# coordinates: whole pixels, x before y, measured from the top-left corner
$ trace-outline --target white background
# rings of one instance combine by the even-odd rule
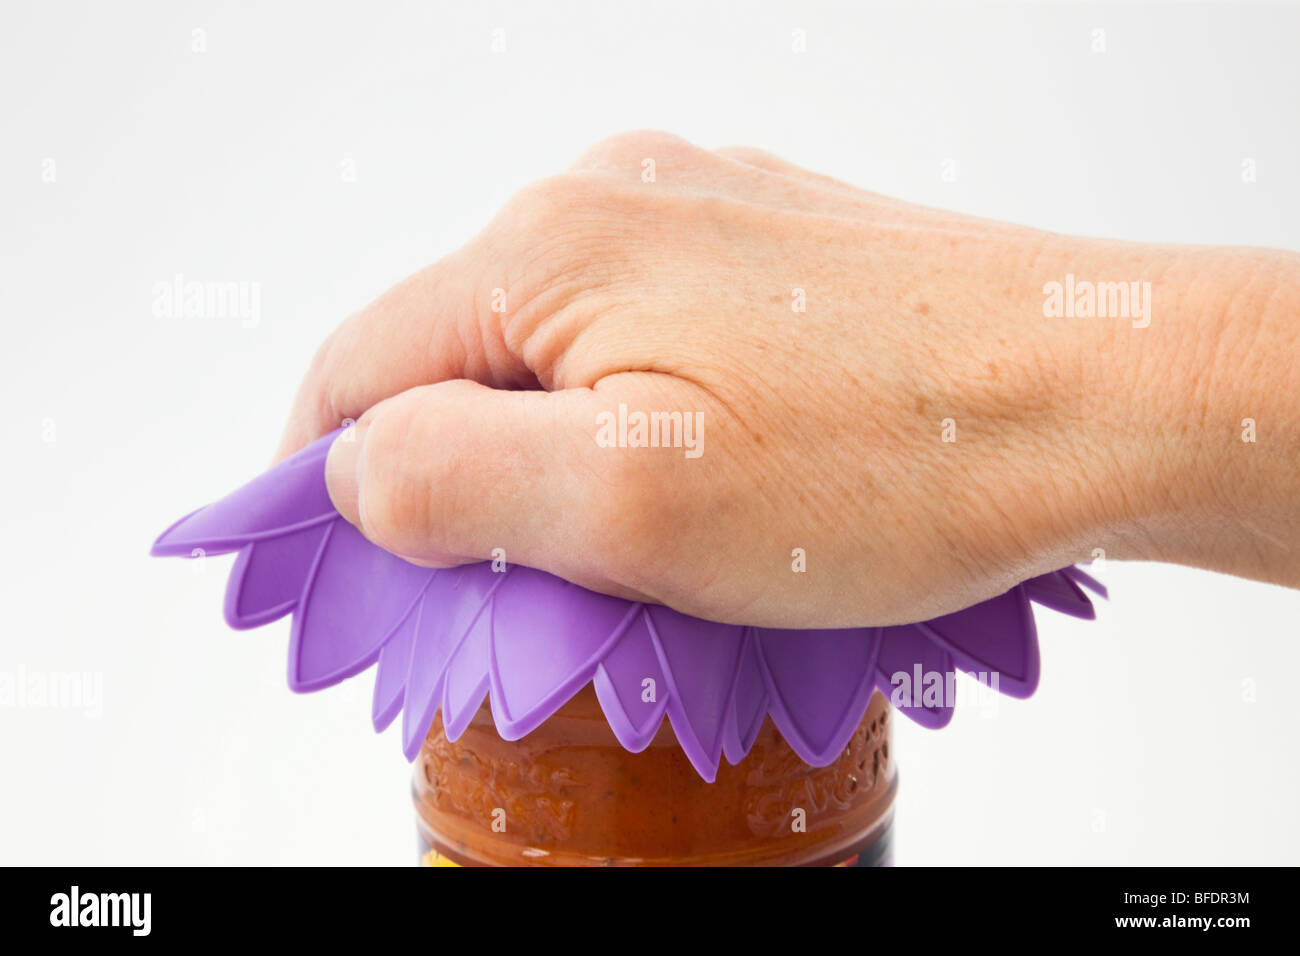
[[[219,611],[229,557],[195,565],[146,557],[152,538],[178,516],[234,488],[267,465],[297,381],[318,341],[349,311],[469,237],[516,187],[562,168],[598,137],[641,126],[668,129],[704,145],[753,144],[852,183],[915,201],[1092,236],[1300,247],[1300,11],[1286,7],[966,7],[704,3],[417,4],[6,3],[0,18],[0,450],[0,672],[88,672],[103,679],[102,713],[0,707],[0,863],[413,863],[409,773],[393,731],[377,739],[369,729],[369,676],[311,697],[284,689],[288,621],[242,634],[226,630]],[[1300,858],[1300,716],[1292,704],[1300,655],[1300,593],[1180,568],[1110,564],[1097,571],[1113,590],[1096,623],[1040,613],[1044,681],[1034,700],[961,711],[944,732],[901,727],[898,863],[1296,863]],[[261,322],[154,317],[152,288],[176,276],[260,283]],[[792,53],[793,30],[806,30],[808,52]],[[1255,159],[1258,181],[1242,182],[1243,159]],[[506,52],[490,51],[495,29],[505,30]],[[1091,52],[1096,27],[1105,30],[1106,52]]]

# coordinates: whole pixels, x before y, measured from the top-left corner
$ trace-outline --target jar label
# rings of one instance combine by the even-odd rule
[[[425,867],[459,867],[462,866],[449,858],[440,854],[436,849],[430,848],[420,856],[420,866]]]

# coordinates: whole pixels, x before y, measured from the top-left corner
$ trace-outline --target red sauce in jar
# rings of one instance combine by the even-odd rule
[[[666,721],[645,751],[631,754],[618,744],[589,685],[531,734],[511,743],[500,739],[486,702],[458,741],[447,741],[440,718],[434,720],[417,761],[414,784],[422,862],[434,865],[888,865],[889,835],[897,777],[890,751],[890,709],[884,697],[874,694],[862,722],[842,754],[831,765],[817,769],[802,762],[767,718],[749,755],[737,766],[723,761],[714,784],[705,782],[685,756]]]

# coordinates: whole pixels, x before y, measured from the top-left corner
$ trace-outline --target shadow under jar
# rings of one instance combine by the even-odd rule
[[[714,783],[705,782],[688,760],[666,720],[649,746],[639,754],[625,751],[608,725],[592,688],[587,686],[533,732],[512,743],[499,738],[488,704],[484,703],[459,741],[447,741],[440,717],[436,717],[415,765],[414,790],[421,859],[425,865],[612,865],[649,866],[732,865],[890,865],[891,813],[898,779],[890,753],[891,713],[886,698],[875,692],[862,721],[842,754],[828,767],[813,768],[797,757],[767,717],[749,754],[735,767],[723,760]]]

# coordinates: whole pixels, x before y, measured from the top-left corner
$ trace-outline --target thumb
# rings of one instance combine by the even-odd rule
[[[610,530],[626,523],[622,517],[638,506],[637,486],[652,487],[654,463],[642,455],[632,460],[639,476],[623,465],[630,457],[612,454],[596,442],[598,416],[614,403],[608,396],[586,388],[551,391],[500,391],[470,381],[460,380],[413,388],[375,405],[333,443],[326,462],[326,482],[335,507],[373,543],[418,565],[449,566],[503,556],[507,562],[540,568],[594,589],[634,599],[646,597],[623,583],[627,554]]]

